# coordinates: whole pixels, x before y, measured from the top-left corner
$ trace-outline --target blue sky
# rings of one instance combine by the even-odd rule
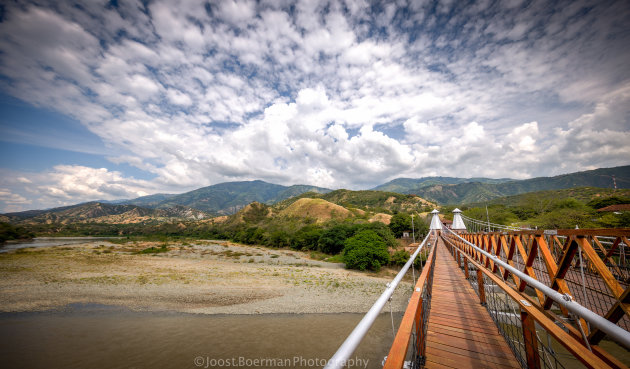
[[[627,1],[346,1],[101,1],[83,2],[38,0],[4,4],[0,13],[0,212],[52,207],[99,199],[130,198],[160,192],[176,193],[225,181],[261,179],[285,185],[303,183],[333,188],[365,189],[397,177],[443,176],[513,178],[552,175],[630,163],[630,10]]]

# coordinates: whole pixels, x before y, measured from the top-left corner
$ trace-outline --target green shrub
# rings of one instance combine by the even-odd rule
[[[593,209],[600,209],[611,205],[624,204],[630,204],[630,198],[618,196],[609,196],[611,197],[598,198],[591,200],[586,204]]]
[[[276,230],[271,232],[269,239],[268,245],[272,247],[276,247],[280,248],[287,247],[291,245],[291,238],[290,234],[285,231],[281,230]]]
[[[387,245],[383,239],[373,230],[363,230],[353,236],[345,241],[343,256],[343,260],[347,268],[352,269],[364,270],[368,269],[378,271],[382,265],[386,265],[389,261],[389,254],[387,250]]]
[[[391,265],[400,266],[404,265],[409,259],[410,255],[407,251],[403,250],[398,250],[391,256],[390,263]]]
[[[307,225],[295,233],[291,246],[293,249],[300,250],[313,250],[317,249],[318,242],[323,232],[322,228],[318,226],[314,225]]]
[[[154,254],[161,253],[169,251],[166,244],[164,244],[159,247],[160,248],[155,247],[151,247],[144,249],[143,250],[138,253],[140,254]]]
[[[28,239],[34,237],[34,233],[23,228],[24,227],[15,226],[11,224],[4,222],[0,222],[0,243],[9,240]]]
[[[388,247],[396,248],[398,245],[396,239],[388,226],[380,222],[374,222],[372,223],[360,224],[354,225],[357,227],[355,233],[355,234],[361,231],[366,230],[370,230],[375,232],[385,242]]]
[[[318,241],[318,248],[321,252],[334,255],[340,253],[343,249],[345,240],[353,234],[355,229],[354,225],[346,224],[338,224],[328,229],[322,233]]]
[[[412,231],[411,217],[409,214],[403,213],[397,213],[392,216],[389,227],[396,238],[402,237],[404,231]]]

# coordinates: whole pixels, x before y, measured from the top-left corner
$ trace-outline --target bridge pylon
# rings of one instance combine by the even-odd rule
[[[439,211],[436,209],[435,209],[430,213],[432,214],[432,218],[430,226],[430,230],[441,230],[442,228],[442,223],[439,217]]]

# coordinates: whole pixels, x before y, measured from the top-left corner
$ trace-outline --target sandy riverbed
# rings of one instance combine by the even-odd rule
[[[169,252],[157,254],[136,254],[143,249],[161,244],[145,242],[116,244],[101,241],[69,246],[22,250],[0,254],[0,312],[35,311],[59,308],[72,303],[93,303],[124,306],[136,310],[154,311],[165,310],[210,314],[309,313],[366,312],[396,273],[392,270],[384,270],[377,274],[345,270],[341,264],[329,263],[310,259],[308,254],[300,252],[239,245],[225,242],[199,241],[189,243],[168,243]],[[411,290],[410,278],[399,286],[392,301],[393,311],[403,311]]]

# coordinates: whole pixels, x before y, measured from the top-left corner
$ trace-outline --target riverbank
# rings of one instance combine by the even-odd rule
[[[233,244],[228,242],[204,241],[167,243],[166,251],[153,254],[137,254],[150,247],[160,250],[164,243],[148,242],[111,243],[100,240],[75,245],[17,250],[0,255],[0,312],[37,311],[59,308],[69,304],[88,303],[123,306],[138,311],[171,311],[208,314],[324,313],[366,312],[397,272],[386,269],[377,274],[345,270],[341,264],[331,263],[311,259],[307,253]],[[404,311],[411,288],[411,279],[401,283],[392,300],[393,311]]]

